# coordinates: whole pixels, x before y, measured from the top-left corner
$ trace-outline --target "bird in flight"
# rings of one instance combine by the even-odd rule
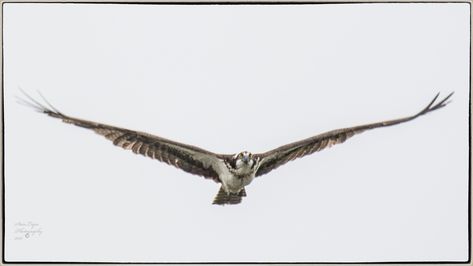
[[[18,98],[19,102],[51,117],[59,119],[66,123],[91,130],[113,142],[114,145],[130,150],[138,154],[169,164],[191,174],[202,176],[221,184],[219,191],[213,200],[213,204],[223,205],[228,204],[239,204],[246,195],[245,187],[251,183],[255,177],[261,176],[292,160],[317,152],[336,144],[342,143],[349,138],[367,130],[395,125],[416,119],[421,116],[444,107],[449,103],[448,99],[452,96],[453,92],[441,100],[437,101],[439,94],[435,96],[427,106],[415,115],[402,118],[329,131],[312,137],[278,147],[264,153],[253,154],[247,151],[234,154],[217,154],[198,147],[181,143],[146,133],[77,118],[63,114],[55,108],[40,94],[45,104],[41,103],[22,91],[26,98]]]

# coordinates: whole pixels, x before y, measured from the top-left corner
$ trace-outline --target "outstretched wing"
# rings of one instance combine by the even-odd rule
[[[342,143],[347,139],[355,135],[371,129],[390,126],[406,122],[433,111],[442,108],[448,104],[447,100],[452,96],[453,92],[438,103],[435,103],[439,95],[438,93],[433,100],[421,111],[415,115],[403,118],[364,125],[353,127],[334,130],[309,138],[296,142],[282,146],[262,154],[255,154],[262,160],[255,176],[260,176],[265,174],[290,161],[313,153],[332,146],[332,145]]]
[[[49,107],[40,103],[24,92],[23,93],[28,99],[17,98],[20,103],[33,108],[37,111],[62,120],[63,122],[68,123],[84,128],[92,130],[98,134],[103,136],[112,141],[114,145],[133,151],[134,153],[143,155],[160,161],[176,167],[189,173],[202,176],[220,183],[218,172],[220,161],[219,156],[225,156],[213,153],[197,147],[180,143],[167,139],[149,134],[85,120],[80,119],[65,115],[52,106],[42,97]]]

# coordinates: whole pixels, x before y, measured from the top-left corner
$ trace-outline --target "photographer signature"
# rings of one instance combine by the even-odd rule
[[[37,237],[41,236],[43,232],[42,229],[39,224],[34,222],[29,221],[27,222],[16,222],[14,226],[15,226],[14,237],[15,240],[23,240]]]

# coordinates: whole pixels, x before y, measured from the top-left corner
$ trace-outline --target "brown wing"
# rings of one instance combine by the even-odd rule
[[[259,156],[261,161],[256,176],[260,176],[265,174],[290,161],[313,153],[332,146],[332,145],[342,143],[349,138],[366,130],[383,127],[391,126],[409,121],[435,110],[442,108],[448,104],[447,100],[452,96],[453,92],[438,103],[434,104],[440,94],[437,94],[433,100],[421,111],[415,115],[403,118],[364,125],[353,127],[334,130],[309,138],[300,141],[285,145],[262,154],[257,154],[254,156]]]
[[[220,183],[218,172],[214,169],[218,169],[219,157],[225,155],[218,155],[197,147],[180,143],[153,135],[108,125],[71,117],[63,114],[57,110],[48,103],[50,108],[46,107],[25,93],[23,92],[30,101],[19,98],[20,103],[27,105],[42,113],[46,114],[52,117],[60,119],[64,122],[69,123],[84,128],[92,130],[112,141],[114,145],[133,151],[134,153],[143,155],[160,161],[176,167],[189,173],[202,176]]]

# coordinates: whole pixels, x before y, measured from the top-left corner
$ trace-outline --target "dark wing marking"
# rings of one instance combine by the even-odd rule
[[[176,167],[189,173],[202,176],[220,182],[217,171],[219,162],[219,156],[221,156],[197,147],[180,143],[153,135],[99,123],[76,118],[65,115],[52,106],[43,98],[48,107],[40,103],[24,92],[23,93],[28,99],[18,98],[19,103],[26,105],[33,108],[37,111],[62,120],[63,122],[68,123],[84,128],[92,130],[112,141],[114,145],[131,150],[135,153],[143,155],[160,161]]]
[[[383,127],[391,126],[409,121],[433,111],[442,108],[448,104],[447,100],[452,96],[453,92],[438,103],[434,104],[440,94],[437,94],[434,98],[425,108],[415,115],[403,118],[364,125],[353,127],[334,130],[309,138],[296,142],[282,146],[262,154],[255,154],[262,160],[255,176],[260,176],[265,174],[290,161],[313,153],[332,146],[332,145],[342,143],[349,138],[366,130]]]

